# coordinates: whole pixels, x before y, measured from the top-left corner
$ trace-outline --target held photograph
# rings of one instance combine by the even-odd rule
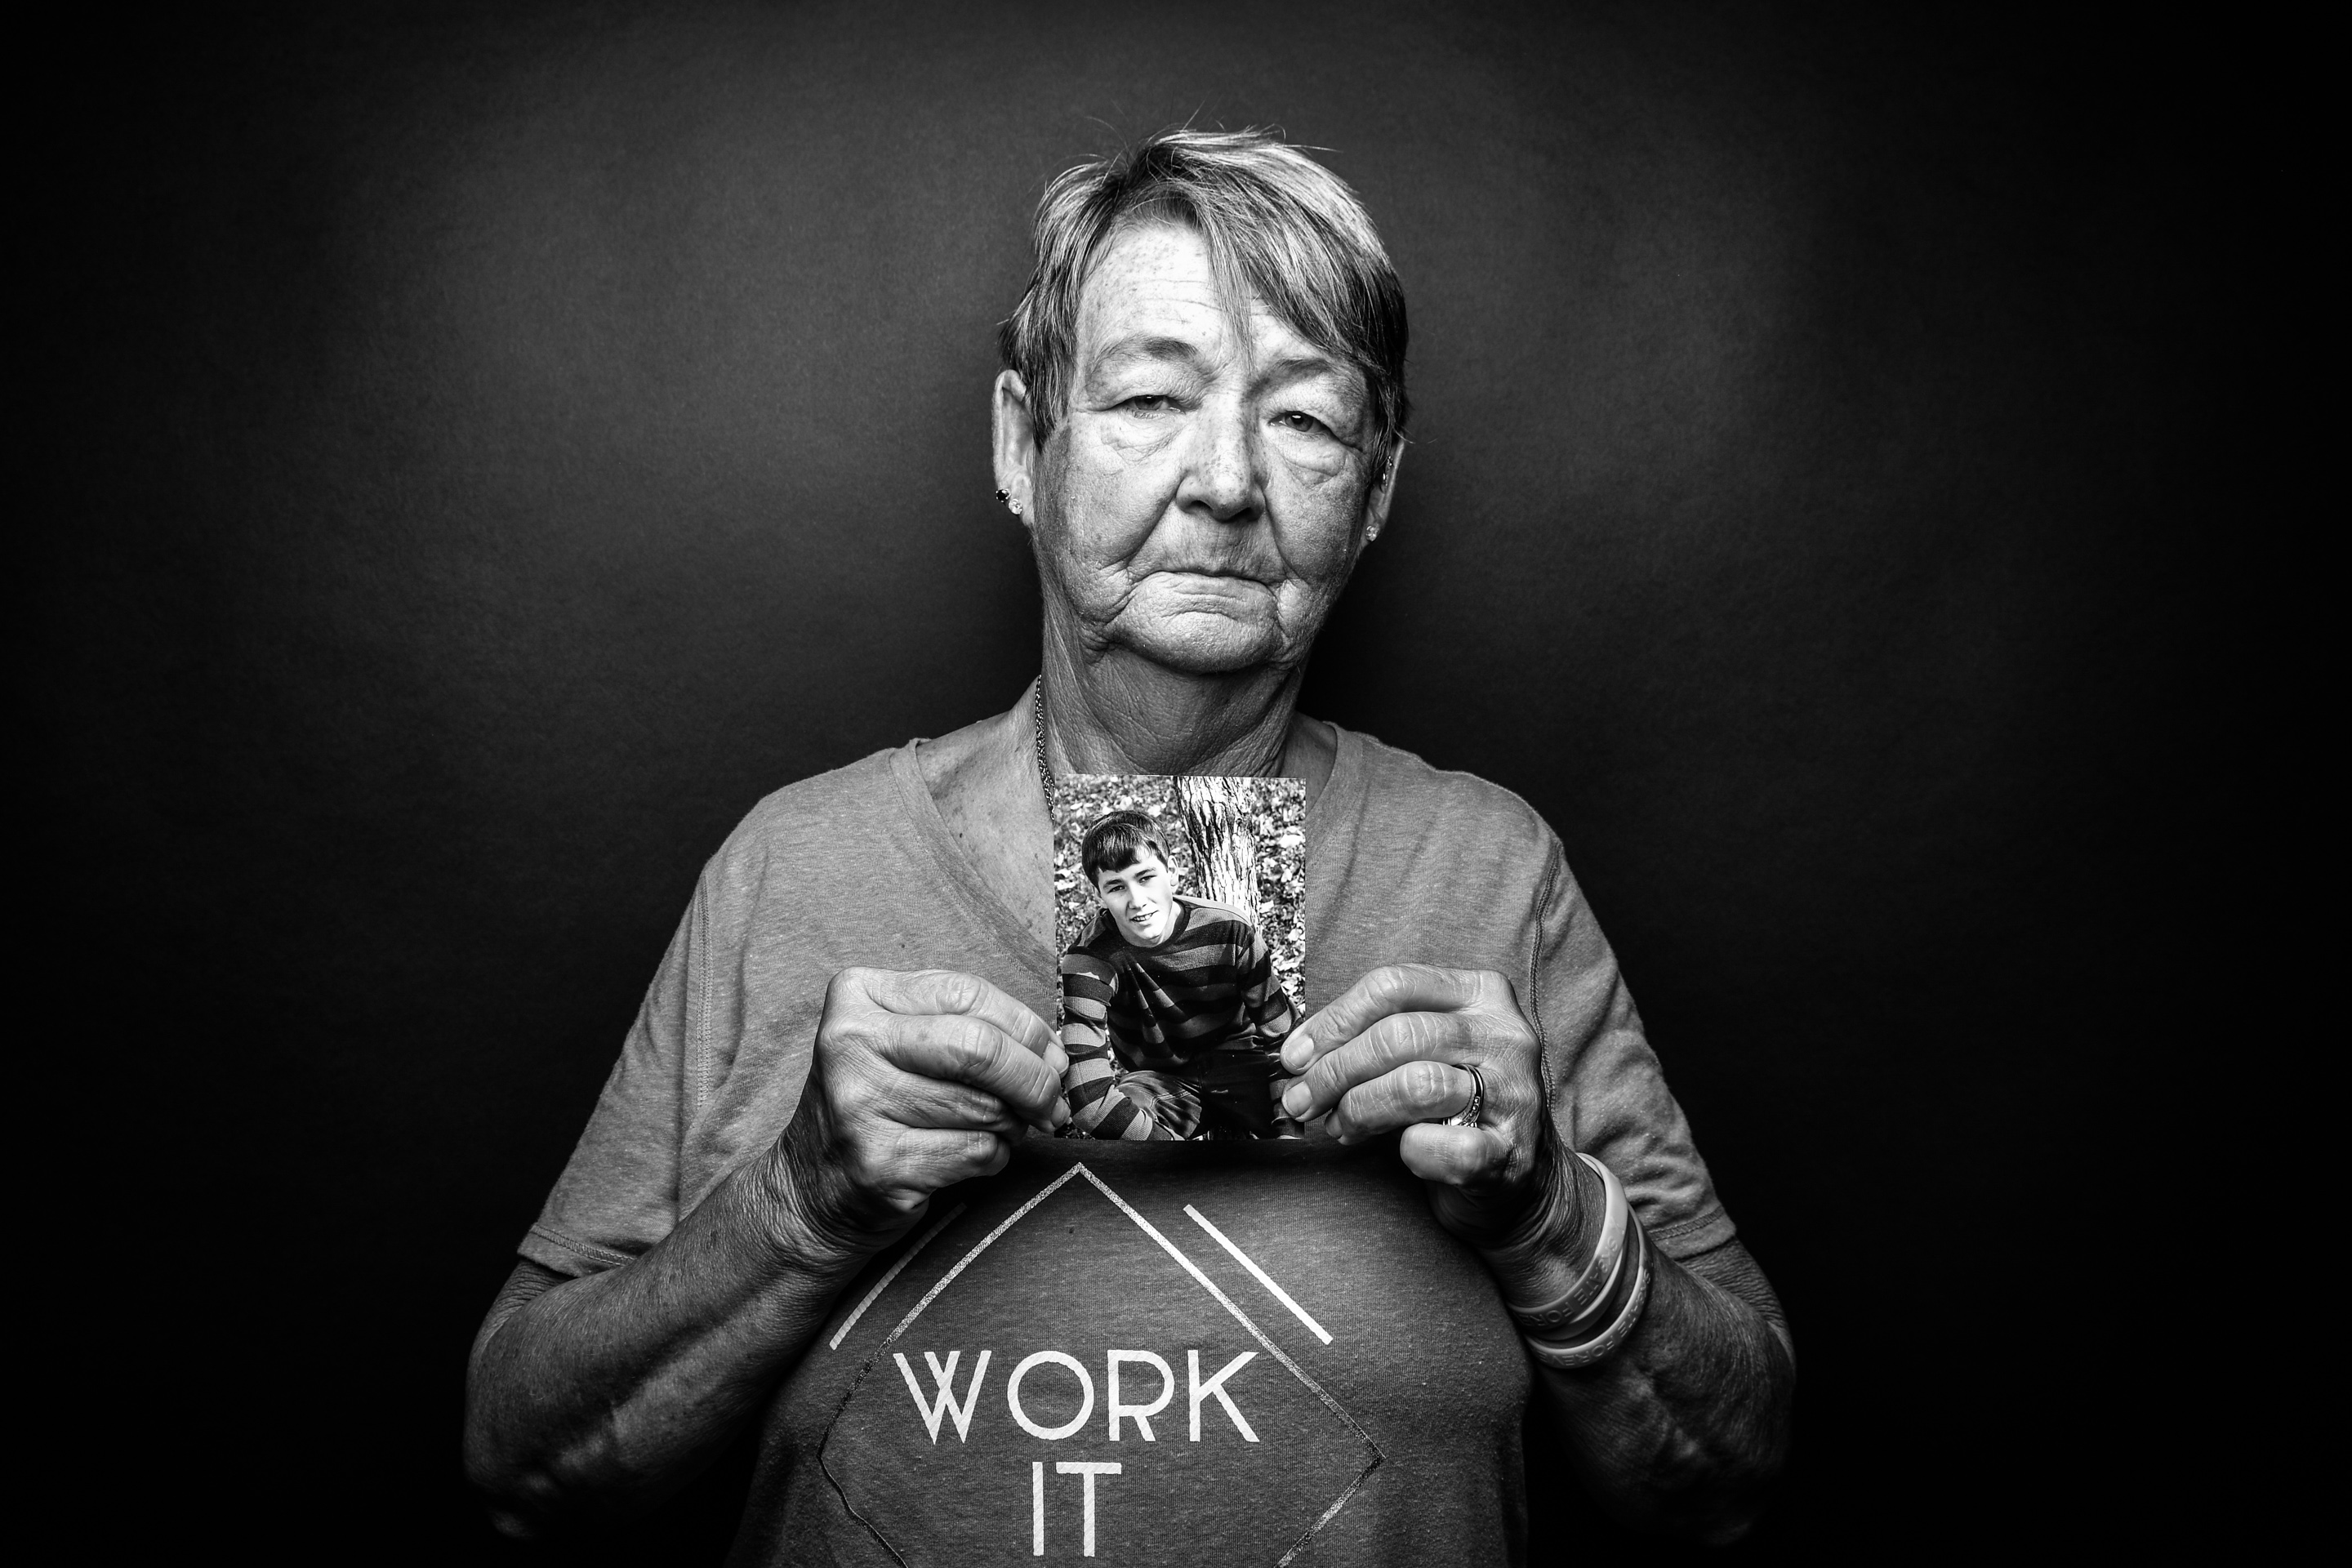
[[[1304,786],[1286,778],[1078,774],[1058,777],[1054,805],[1055,922],[1060,979],[1057,1027],[1069,1064],[1063,1077],[1073,1135],[1118,1140],[1249,1139],[1304,1134],[1277,1101],[1292,1079],[1281,1070],[1281,1047],[1303,1014]]]

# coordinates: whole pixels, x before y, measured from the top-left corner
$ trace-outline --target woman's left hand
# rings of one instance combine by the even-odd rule
[[[1557,1179],[1561,1148],[1548,1114],[1540,1065],[1540,1046],[1508,979],[1497,973],[1397,964],[1372,971],[1293,1031],[1281,1050],[1284,1069],[1304,1076],[1284,1094],[1283,1110],[1302,1121],[1328,1115],[1327,1129],[1349,1143],[1401,1128],[1400,1152],[1405,1165],[1430,1184],[1433,1206],[1442,1224],[1472,1247],[1489,1251],[1511,1242]],[[1475,1092],[1482,1097],[1476,1125],[1446,1124],[1469,1106]],[[1573,1196],[1578,1184],[1567,1182],[1562,1194]]]

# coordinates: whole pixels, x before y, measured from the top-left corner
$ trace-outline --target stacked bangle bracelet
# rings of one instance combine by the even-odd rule
[[[1580,1152],[1577,1156],[1600,1175],[1607,1194],[1601,1235],[1591,1259],[1567,1290],[1554,1301],[1537,1308],[1509,1307],[1532,1355],[1543,1364],[1566,1371],[1593,1365],[1615,1352],[1628,1339],[1645,1308],[1650,1287],[1647,1243],[1620,1180],[1603,1163]]]

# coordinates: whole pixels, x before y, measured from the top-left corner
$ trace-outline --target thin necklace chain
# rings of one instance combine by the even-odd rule
[[[1042,675],[1035,685],[1033,707],[1033,730],[1036,766],[1050,819],[1055,797],[1055,779],[1048,759],[1046,743],[1045,711]]]

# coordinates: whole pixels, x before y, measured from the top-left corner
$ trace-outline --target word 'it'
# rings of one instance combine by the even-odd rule
[[[1051,1350],[1033,1352],[1016,1365],[1004,1385],[1004,1405],[1016,1426],[1032,1436],[1055,1442],[1076,1436],[1093,1417],[1097,1387],[1087,1367],[1073,1355]],[[1107,1352],[1104,1387],[1109,1440],[1123,1441],[1122,1423],[1130,1423],[1142,1441],[1159,1440],[1150,1421],[1173,1402],[1178,1385],[1169,1362],[1150,1351],[1112,1349]],[[967,1442],[993,1354],[985,1348],[978,1352],[961,1401],[954,1396],[954,1380],[964,1352],[950,1350],[943,1363],[936,1352],[922,1352],[934,1385],[934,1395],[927,1398],[916,1371],[903,1352],[893,1356],[933,1444],[937,1445],[943,1421],[951,1421],[959,1442]],[[1258,1437],[1225,1386],[1259,1352],[1245,1351],[1203,1379],[1198,1349],[1186,1350],[1189,1441],[1202,1441],[1203,1405],[1213,1400],[1245,1442],[1257,1443]],[[1023,1402],[1024,1381],[1048,1369],[1076,1378],[1080,1398],[1076,1415],[1059,1426],[1046,1426],[1032,1418]],[[1141,1403],[1127,1396],[1156,1381],[1158,1393]]]
[[[1082,1555],[1090,1558],[1096,1556],[1097,1477],[1121,1475],[1124,1467],[1118,1462],[1063,1462],[1055,1466],[1057,1475],[1077,1475],[1083,1477]],[[1045,1462],[1035,1460],[1033,1465],[1033,1555],[1045,1555],[1046,1540]]]

